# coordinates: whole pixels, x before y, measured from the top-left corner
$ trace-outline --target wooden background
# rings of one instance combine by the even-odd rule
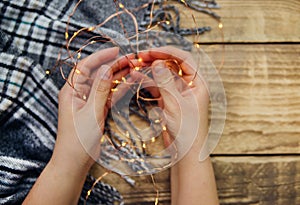
[[[300,0],[294,0],[217,0],[222,8],[216,12],[221,16],[224,27],[225,63],[220,73],[225,87],[228,102],[226,123],[222,138],[212,157],[217,183],[220,204],[283,205],[300,205],[300,43]],[[135,187],[130,186],[117,176],[111,175],[103,180],[108,181],[119,189],[128,204],[154,204],[155,193],[150,177],[139,177],[135,178],[137,182]],[[202,25],[212,25],[213,30],[200,38],[202,45],[216,65],[220,64],[223,44],[216,22],[204,15],[195,13],[198,23]],[[170,204],[169,172],[166,171],[155,176],[160,193],[160,204]],[[181,17],[185,27],[194,24],[189,14]],[[95,167],[93,171],[98,176],[101,172],[100,167]]]

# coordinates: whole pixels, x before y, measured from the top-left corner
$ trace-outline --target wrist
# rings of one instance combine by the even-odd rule
[[[77,150],[73,151],[64,147],[61,148],[60,146],[56,145],[53,152],[52,156],[49,162],[52,166],[59,170],[63,173],[65,173],[77,176],[80,175],[86,176],[86,175],[91,167],[94,163],[94,161],[83,149],[82,147],[82,150]]]

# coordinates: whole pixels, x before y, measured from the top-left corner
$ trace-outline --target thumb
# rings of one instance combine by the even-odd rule
[[[112,80],[112,72],[109,66],[105,65],[104,65],[102,66],[101,66],[97,73],[96,77],[94,81],[91,89],[91,93],[87,104],[92,105],[94,105],[90,107],[94,107],[95,116],[96,116],[98,122],[104,121],[103,120],[104,115],[105,111],[105,108],[107,101],[109,93],[110,93]]]

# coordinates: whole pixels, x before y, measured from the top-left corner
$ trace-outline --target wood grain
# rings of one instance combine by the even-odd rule
[[[219,10],[214,10],[218,15],[222,17],[224,28],[225,43],[232,42],[300,42],[300,25],[299,21],[300,17],[300,1],[296,0],[269,0],[265,1],[259,0],[238,1],[234,0],[218,0],[218,2],[222,8]],[[197,12],[193,12],[198,26],[211,26],[213,30],[200,37],[200,42],[223,42],[218,28],[218,22],[217,22],[211,18]],[[191,10],[187,9],[182,9],[183,14],[182,17],[182,27],[195,27],[195,23],[191,17]]]
[[[267,45],[263,44],[255,45],[226,45],[224,66],[220,72],[224,84],[227,97],[227,117],[224,131],[220,142],[214,153],[221,154],[249,154],[300,153],[300,45],[295,44],[273,45]],[[219,48],[204,48],[216,65],[220,65],[221,53]]]
[[[300,157],[216,157],[214,160],[214,167],[217,181],[219,196],[221,204],[256,204],[265,205],[270,204],[293,205],[300,204]]]
[[[231,204],[242,205],[240,204],[279,205],[293,205],[300,204],[300,157],[294,156],[288,157],[212,157],[216,177],[219,197],[221,204],[227,205]],[[126,204],[139,204],[143,205],[154,204],[156,193],[151,180],[149,176],[135,177],[136,183],[134,188],[124,182],[120,177],[112,175],[104,179],[117,188],[122,194],[125,200]],[[160,204],[165,205],[170,205],[169,171],[166,171],[154,176],[160,193]],[[100,172],[98,167],[93,171]]]

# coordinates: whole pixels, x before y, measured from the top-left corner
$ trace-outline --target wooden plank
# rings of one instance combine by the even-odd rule
[[[300,204],[300,156],[288,157],[212,157],[217,181],[218,192],[221,204],[228,205],[228,204],[263,205],[287,205]],[[104,179],[118,189],[122,194],[127,204],[141,204],[143,205],[154,204],[156,193],[150,178],[146,176],[142,177],[133,177],[136,181],[136,186],[132,187],[124,182],[121,178],[112,175]],[[154,176],[160,193],[160,204],[170,204],[169,172],[166,171]],[[99,167],[94,170],[99,172]]]
[[[217,181],[219,197],[222,204],[255,204],[259,205],[272,204],[280,204],[284,205],[291,204],[300,204],[300,157],[218,157],[214,159],[214,167]]]
[[[299,21],[300,17],[300,0],[269,0],[265,1],[257,0],[242,1],[230,0],[218,0],[217,2],[223,7],[215,12],[221,16],[224,27],[225,42],[300,42],[300,25]],[[211,18],[197,12],[193,12],[196,18],[197,25],[202,26],[212,26],[212,31],[200,37],[200,42],[223,42],[218,28],[218,22],[217,22]],[[180,9],[184,14],[182,17],[182,27],[195,27],[195,24],[191,16],[191,11],[186,9]]]
[[[227,117],[224,131],[220,142],[214,153],[221,154],[241,154],[300,153],[300,49],[300,45],[293,44],[281,45],[226,45],[224,66],[220,72],[224,84],[227,97]],[[222,53],[221,49],[217,47],[203,47],[216,65],[220,64]]]

